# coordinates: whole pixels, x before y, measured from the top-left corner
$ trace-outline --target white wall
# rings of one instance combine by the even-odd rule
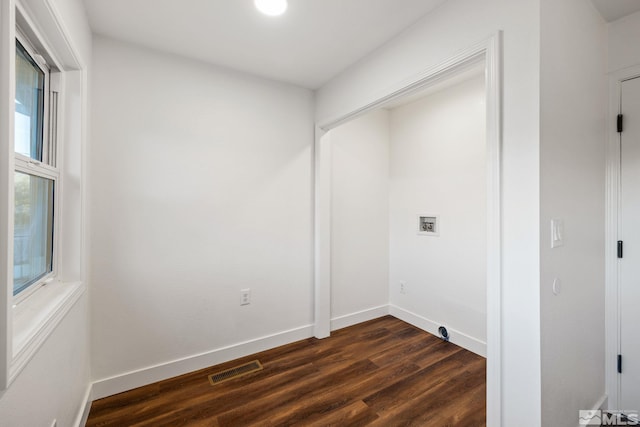
[[[0,395],[0,424],[9,427],[36,426],[49,426],[53,420],[57,419],[58,426],[72,426],[79,420],[85,408],[85,400],[90,381],[89,345],[88,326],[89,321],[88,298],[85,292],[61,321],[9,388]],[[85,141],[83,137],[87,124],[84,118],[85,99],[82,93],[87,70],[67,73],[66,92],[63,159],[67,167],[62,177],[65,188],[61,220],[63,224],[61,237],[62,255],[59,276],[62,280],[81,280],[84,259],[83,240],[82,194],[84,182],[82,159]],[[82,4],[80,0],[24,0],[25,4],[42,30],[46,32],[53,28],[64,33],[75,52],[77,61],[86,66],[91,62],[91,35]],[[56,49],[59,38],[50,43]]]
[[[616,71],[631,66],[635,66],[640,64],[640,49],[638,49],[636,41],[640,39],[640,11],[608,24],[608,34],[609,38],[608,45],[608,71]]]
[[[60,255],[58,262],[59,276],[64,280],[70,282],[85,278],[84,273],[86,258],[84,251],[84,237],[83,192],[86,181],[86,171],[83,164],[83,127],[78,119],[83,116],[83,90],[83,78],[82,71],[70,71],[65,73],[64,94],[64,107],[66,111],[63,126],[63,135],[64,145],[59,161],[62,168],[62,189],[60,226],[63,233],[60,240]]]
[[[483,348],[486,341],[486,116],[484,75],[482,74],[406,105],[391,110],[390,201],[390,302],[399,308],[413,313],[434,324],[447,327],[454,342],[462,338],[461,345],[468,346],[468,338],[475,341],[473,349]],[[440,214],[440,232],[438,236],[417,235],[417,217],[421,214]],[[401,293],[399,284],[405,282],[405,292]]]
[[[605,395],[604,364],[604,226],[606,121],[606,24],[590,2],[579,0],[557,1],[543,0],[542,5],[541,67],[541,214],[540,223],[541,283],[542,421],[542,425],[576,425],[578,409],[592,409]],[[551,218],[564,219],[564,245],[551,250]],[[556,297],[552,291],[554,277],[562,281],[562,292]]]
[[[389,250],[389,111],[382,109],[360,117],[337,128],[331,132],[332,159],[331,242],[331,319],[346,317],[359,322],[362,318],[349,316],[355,313],[371,310],[388,304]],[[342,327],[352,322],[338,322],[334,321],[334,326]],[[377,311],[370,313],[375,316]]]
[[[464,49],[485,39],[488,35],[500,30],[504,30],[503,169],[503,310],[502,391],[503,425],[540,426],[540,384],[539,197],[539,73],[540,1],[482,0],[449,0],[399,36],[329,82],[317,94],[317,121],[322,122],[340,116],[377,99],[388,90],[455,55]]]
[[[98,380],[146,369],[299,327],[309,337],[313,320],[312,253],[312,186],[313,94],[308,90],[244,75],[178,57],[155,52],[103,38],[94,39],[91,172],[90,192],[95,195],[91,206],[92,352],[93,378]],[[180,365],[174,370],[150,375],[144,379],[145,383],[197,367]],[[240,289],[252,288],[252,305],[240,307]],[[200,368],[221,361],[213,356],[199,360]]]

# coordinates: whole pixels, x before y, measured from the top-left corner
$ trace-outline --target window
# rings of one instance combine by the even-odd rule
[[[54,181],[49,179],[16,171],[15,176],[14,244],[14,276],[13,293],[16,295],[49,273],[53,272],[53,213]]]
[[[45,73],[29,54],[20,42],[16,39],[16,82],[15,105],[15,152],[39,161],[43,160],[42,152],[44,143],[44,125],[45,105],[44,101],[45,89]]]
[[[49,70],[43,58],[37,55],[24,37],[19,36],[16,41],[15,68],[16,66],[14,147],[15,155],[14,190],[14,269],[13,296],[26,295],[28,289],[34,289],[54,274],[55,207],[56,185],[59,175],[55,162],[55,126],[50,126],[50,113],[57,107],[49,102],[57,97],[49,92]]]
[[[0,167],[3,177],[2,184],[9,183],[0,193],[0,209],[9,215],[0,215],[0,271],[13,271],[12,289],[13,297],[4,299],[0,305],[0,318],[8,320],[0,328],[0,395],[30,362],[50,335],[85,293],[83,245],[84,160],[82,151],[85,135],[87,101],[85,84],[87,75],[82,52],[77,50],[68,42],[74,38],[64,30],[65,26],[50,9],[50,1],[34,1],[16,0],[9,2],[2,1],[0,25],[10,37],[4,38],[5,50],[14,50],[6,60],[11,63],[12,72],[0,80],[0,92],[4,94],[11,92],[14,99],[6,99],[0,105],[0,116],[5,117],[8,126],[0,125]],[[12,7],[15,13],[7,13]]]

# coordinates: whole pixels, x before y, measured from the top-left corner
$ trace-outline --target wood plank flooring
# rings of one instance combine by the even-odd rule
[[[156,383],[93,402],[87,426],[199,426],[222,427],[267,426],[465,426],[476,427],[485,425],[485,359],[455,345],[446,342],[390,316],[388,316],[333,332],[330,338],[319,340],[312,338],[223,364]],[[212,386],[207,379],[209,375],[256,359],[263,364],[264,370]]]

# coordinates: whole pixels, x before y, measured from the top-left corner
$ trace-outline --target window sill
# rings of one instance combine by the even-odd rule
[[[9,384],[14,380],[31,359],[60,322],[84,293],[86,286],[81,282],[66,283],[58,281],[52,281],[13,307],[13,320],[12,361],[10,365]]]

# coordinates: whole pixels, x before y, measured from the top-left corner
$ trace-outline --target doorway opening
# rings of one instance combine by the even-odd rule
[[[389,314],[438,336],[440,327],[448,331],[446,335],[453,343],[482,356],[486,356],[486,129],[484,63],[479,62],[441,83],[362,115],[331,130],[331,331]]]
[[[381,108],[389,108],[424,96],[427,91],[436,89],[437,85],[450,84],[451,79],[479,66],[484,70],[486,123],[485,170],[485,218],[486,242],[485,247],[486,321],[487,393],[487,425],[500,425],[501,409],[501,280],[502,261],[501,240],[501,141],[502,118],[501,106],[501,37],[499,33],[470,48],[436,67],[424,71],[419,77],[399,83],[394,88],[340,117],[317,124],[316,133],[315,156],[315,312],[314,334],[317,338],[329,337],[332,328],[331,319],[332,299],[331,294],[332,260],[332,211],[331,207],[332,193],[331,168],[332,131],[354,119]],[[415,231],[424,224],[426,233],[437,230],[439,221],[447,220],[437,212],[415,212]]]

